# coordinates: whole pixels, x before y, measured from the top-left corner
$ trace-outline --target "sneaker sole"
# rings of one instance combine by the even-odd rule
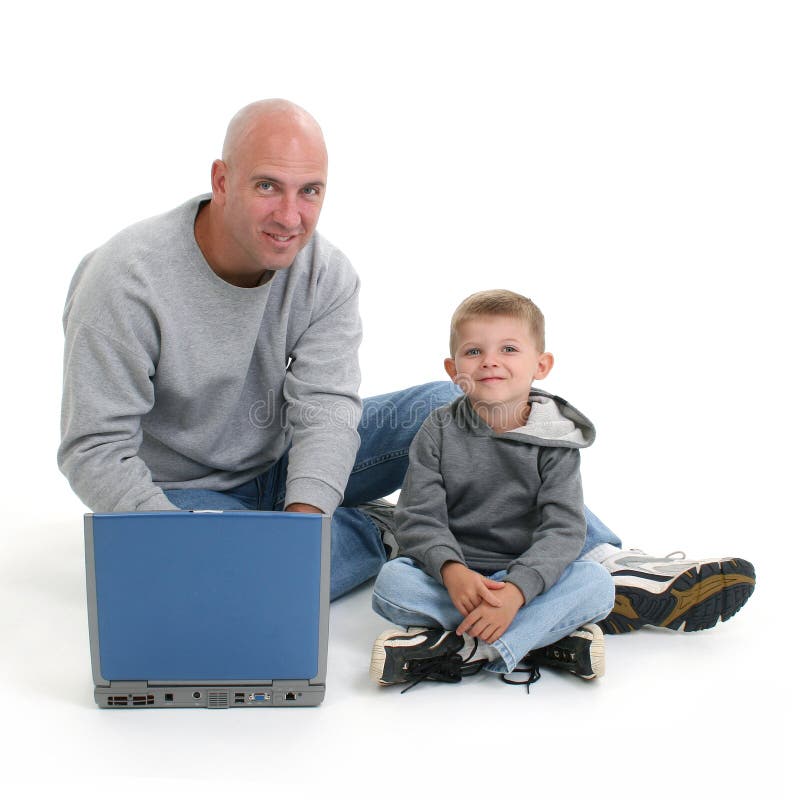
[[[386,651],[384,644],[388,638],[392,638],[404,632],[397,630],[388,630],[377,637],[373,645],[370,667],[370,675],[373,680],[382,686],[394,685],[403,681],[387,681],[383,679],[386,659]]]
[[[726,621],[739,611],[749,598],[755,588],[755,572],[752,564],[742,559],[731,559],[718,562],[710,562],[688,569],[664,585],[660,592],[654,592],[635,585],[626,585],[624,577],[615,577],[616,591],[614,608],[608,617],[598,624],[605,633],[614,634],[632,631],[647,625],[691,632],[711,628],[721,620]],[[632,575],[631,584],[636,579]]]
[[[605,674],[605,644],[602,629],[599,625],[593,624],[587,624],[581,627],[586,630],[591,632],[593,640],[590,646],[590,662],[593,675],[584,675],[576,673],[580,677],[586,680],[590,680],[601,677]]]
[[[390,628],[377,637],[373,645],[370,667],[370,675],[372,679],[382,686],[388,686],[409,682],[405,679],[399,680],[385,680],[384,676],[386,664],[386,653],[385,642],[390,639],[401,637],[414,638],[415,635],[423,632],[429,629],[422,627],[410,627],[405,631]]]

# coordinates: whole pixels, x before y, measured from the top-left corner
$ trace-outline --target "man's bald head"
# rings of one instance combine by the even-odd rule
[[[264,99],[249,104],[238,111],[231,120],[227,129],[222,150],[222,160],[231,166],[236,159],[237,154],[248,148],[248,144],[254,137],[261,138],[272,134],[283,137],[300,137],[318,145],[327,165],[327,152],[321,127],[310,113],[301,107],[285,99]]]
[[[199,212],[195,226],[195,235],[204,255],[214,271],[228,282],[244,287],[256,285],[266,271],[289,268],[297,255],[312,238],[324,199],[327,177],[327,151],[320,126],[308,112],[289,101],[274,99],[254,102],[240,110],[229,123],[223,146],[222,158],[212,164],[212,201]]]

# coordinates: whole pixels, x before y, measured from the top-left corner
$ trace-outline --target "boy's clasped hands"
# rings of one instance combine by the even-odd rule
[[[524,603],[524,598],[520,590],[512,583],[492,580],[456,561],[448,561],[441,568],[442,580],[455,607],[465,617],[455,632],[460,635],[467,634],[492,644],[505,632]]]

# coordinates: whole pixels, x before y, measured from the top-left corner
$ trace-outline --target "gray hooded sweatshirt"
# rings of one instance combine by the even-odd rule
[[[481,419],[466,396],[434,411],[424,422],[410,447],[408,470],[396,511],[397,537],[402,555],[411,557],[430,575],[441,583],[441,568],[447,561],[456,561],[485,574],[508,569],[507,580],[519,587],[527,603],[554,585],[568,565],[578,557],[585,541],[586,529],[579,465],[579,449],[590,445],[596,436],[592,422],[562,399],[533,388],[530,393],[531,411],[525,426],[497,434]]]

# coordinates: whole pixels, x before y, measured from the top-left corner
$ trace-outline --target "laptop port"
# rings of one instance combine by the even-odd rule
[[[165,693],[164,697],[164,701],[167,702],[172,702],[174,701],[174,697],[172,693]]]
[[[266,693],[251,693],[249,696],[249,700],[252,702],[260,702],[262,703],[270,701],[270,695]]]
[[[285,700],[289,701],[293,701],[297,699],[297,693],[293,692],[287,692],[285,695]]]

